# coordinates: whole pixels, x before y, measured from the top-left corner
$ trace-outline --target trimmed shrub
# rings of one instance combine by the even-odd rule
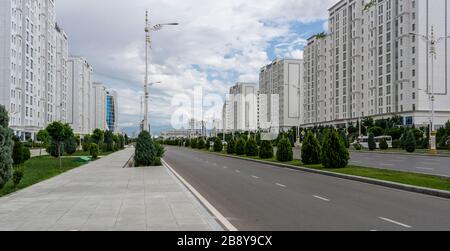
[[[352,146],[356,149],[354,150],[361,151],[363,147],[362,146],[360,143],[356,143]]]
[[[161,157],[156,157],[155,161],[153,165],[154,166],[162,166],[162,164]]]
[[[321,149],[320,143],[318,140],[314,135],[312,132],[308,132],[303,143],[301,151],[302,162],[307,165],[312,164],[319,164],[322,162],[320,161]]]
[[[350,158],[348,149],[346,148],[344,143],[342,139],[335,130],[327,130],[322,147],[322,156],[321,154],[322,165],[326,168],[345,168],[348,164]]]
[[[71,138],[65,141],[64,146],[65,152],[69,155],[71,155],[75,153],[77,149],[77,142],[75,137],[71,137]]]
[[[99,154],[99,146],[95,143],[91,143],[90,146],[89,150],[92,158],[95,159],[97,159]]]
[[[405,133],[404,146],[406,151],[410,153],[412,153],[416,151],[416,140],[414,135],[412,131],[410,130],[409,130]]]
[[[164,156],[165,150],[164,146],[157,142],[153,143],[155,144],[155,148],[156,154],[157,157],[162,158]]]
[[[283,137],[279,142],[277,147],[278,147],[276,155],[278,161],[283,162],[288,162],[293,160],[293,154],[292,145],[289,139],[285,137]]]
[[[374,151],[377,147],[375,140],[375,137],[373,133],[370,133],[368,139],[368,144],[369,150]]]
[[[18,167],[14,168],[14,171],[12,179],[14,187],[17,187],[20,183],[24,176],[24,170],[23,166],[16,166]]]
[[[204,139],[203,138],[199,138],[197,142],[197,148],[200,149],[205,149],[206,147],[206,143]]]
[[[228,142],[227,143],[227,153],[230,154],[235,154],[236,152],[236,143],[234,139],[232,139]]]
[[[222,142],[220,138],[215,138],[214,143],[214,152],[222,152],[223,150],[223,146]]]
[[[256,140],[255,141],[254,137],[250,137],[250,138],[246,143],[246,152],[247,156],[251,157],[258,156],[258,146]]]
[[[110,131],[105,131],[104,136],[104,143],[106,148],[103,149],[107,151],[105,152],[109,152],[114,151],[114,136],[112,132]]]
[[[386,150],[390,147],[389,146],[386,139],[382,138],[384,139],[381,140],[379,145],[381,150]]]
[[[150,135],[147,131],[144,131],[139,134],[136,145],[134,160],[137,167],[142,166],[152,166],[155,162],[156,158],[156,154],[155,147]]]
[[[402,144],[400,140],[398,138],[397,140],[393,140],[392,147],[396,149],[400,149],[402,146]]]
[[[262,141],[261,144],[260,152],[259,153],[259,157],[262,159],[272,159],[274,156],[274,151],[273,146],[271,141]]]
[[[246,153],[246,142],[244,138],[240,137],[236,143],[236,148],[235,146],[236,152],[236,154],[240,156],[245,155]]]
[[[192,149],[197,149],[197,139],[191,139],[190,143],[191,141],[190,145]]]
[[[190,147],[191,139],[190,141],[189,139],[185,141],[184,144],[185,147]]]
[[[28,148],[24,147],[24,146],[20,140],[19,138],[15,137],[12,139],[14,140],[14,144],[12,156],[14,165],[20,165],[30,158],[30,152]]]

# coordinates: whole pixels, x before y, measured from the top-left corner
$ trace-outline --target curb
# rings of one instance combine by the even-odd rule
[[[198,201],[201,205],[203,205],[210,214],[219,222],[222,227],[228,231],[232,231],[233,232],[238,231],[236,227],[235,227],[212,205],[193,187],[180,175],[163,159],[161,159],[162,163],[171,173],[175,175],[175,176],[191,193]]]
[[[265,164],[306,172],[311,173],[329,176],[339,178],[355,181],[396,189],[411,192],[434,196],[443,198],[450,199],[450,192],[442,190],[432,189],[409,185],[393,182],[385,181],[369,178],[350,175],[337,173],[326,171],[302,167],[279,163],[260,160],[244,158],[243,157],[226,155],[223,154],[213,153],[219,156],[255,162]]]
[[[436,154],[438,155],[424,154],[411,154],[398,152],[386,152],[376,151],[372,152],[366,151],[357,151],[351,150],[348,152],[353,153],[354,153],[372,154],[373,153],[378,154],[395,155],[410,156],[429,157],[449,158],[450,158],[450,155]]]

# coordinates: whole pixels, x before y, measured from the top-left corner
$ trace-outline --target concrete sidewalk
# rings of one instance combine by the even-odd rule
[[[164,167],[138,168],[122,168],[135,149],[126,149],[61,175],[0,199],[0,230],[23,230],[44,231],[48,230],[81,231],[113,231],[117,230],[144,231],[160,230],[164,231],[179,230],[191,231],[198,230],[223,230],[210,215],[184,186]]]

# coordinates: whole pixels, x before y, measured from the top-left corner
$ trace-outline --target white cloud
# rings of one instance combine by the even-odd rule
[[[153,117],[160,119],[154,123],[163,124],[170,120],[170,98],[180,92],[190,93],[195,86],[202,86],[208,92],[216,92],[225,94],[232,83],[229,79],[257,82],[259,69],[270,60],[267,51],[273,40],[281,41],[274,52],[278,57],[301,58],[303,53],[300,48],[306,41],[292,29],[291,22],[309,22],[327,19],[327,10],[336,0],[284,0],[280,1],[266,0],[233,0],[221,1],[199,0],[136,0],[132,1],[114,0],[66,0],[57,2],[57,20],[68,33],[71,53],[85,56],[93,66],[97,79],[118,90],[120,110],[120,125],[138,124],[140,112],[140,99],[144,76],[144,34],[143,30],[145,9],[150,8],[152,22],[181,22],[179,27],[166,27],[152,36],[153,48],[150,55],[150,73],[151,81],[162,81],[162,84],[152,87],[154,111]]]

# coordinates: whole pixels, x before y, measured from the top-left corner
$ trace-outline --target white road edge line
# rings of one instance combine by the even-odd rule
[[[317,199],[322,200],[327,202],[331,201],[329,199],[315,195],[313,197]]]
[[[288,186],[278,183],[276,183],[276,185],[281,187],[285,188]]]
[[[381,217],[378,218],[380,219],[387,222],[395,224],[401,226],[405,228],[412,228],[411,226],[395,221],[387,218]]]
[[[421,170],[433,171],[436,169],[433,168],[429,168],[421,167],[417,167],[415,168]]]
[[[252,176],[252,178],[256,179],[260,179],[259,178],[258,176]]]
[[[228,231],[238,231],[237,228],[232,225],[226,217],[225,217],[212,205],[193,187],[183,178],[164,160],[162,158],[162,163],[184,184],[194,195],[209,211],[211,213],[217,218]]]

